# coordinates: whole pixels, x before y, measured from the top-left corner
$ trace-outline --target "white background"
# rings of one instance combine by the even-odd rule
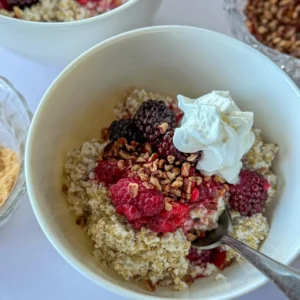
[[[90,282],[70,267],[59,255],[50,244],[42,232],[34,216],[29,203],[27,195],[22,201],[21,206],[8,224],[0,229],[0,300],[83,300],[98,299],[119,300],[124,299],[97,286]],[[0,48],[0,75],[9,79],[26,98],[33,112],[47,88],[63,68],[65,66],[44,66],[18,57]],[[155,19],[155,24],[168,24],[189,25],[202,27],[228,34],[230,33],[225,14],[222,9],[222,0],[165,0]],[[276,300],[286,299],[271,283],[241,298],[242,300],[259,299],[269,299]],[[300,256],[293,265],[300,270]]]

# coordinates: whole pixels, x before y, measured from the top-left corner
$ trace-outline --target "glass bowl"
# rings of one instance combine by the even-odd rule
[[[282,69],[295,81],[298,86],[300,86],[300,59],[291,56],[280,52],[262,44],[249,32],[245,24],[246,18],[244,13],[244,9],[248,0],[224,0],[224,8],[228,15],[228,18],[231,30],[234,36],[240,40],[250,45],[261,52],[267,56],[272,60]]]
[[[24,164],[25,145],[29,128],[31,122],[32,114],[28,107],[25,99],[14,87],[8,80],[0,76],[0,145],[12,149],[19,155],[20,163],[20,170],[14,186],[7,199],[1,207],[0,205],[0,227],[6,223],[19,204],[20,200],[26,191],[25,181]]]

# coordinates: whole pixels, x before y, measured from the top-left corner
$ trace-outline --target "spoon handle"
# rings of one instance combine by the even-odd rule
[[[278,262],[253,249],[241,242],[225,234],[222,239],[223,243],[231,247],[235,250],[254,266],[259,270],[275,284],[289,299],[294,300],[300,300],[300,272],[292,268],[285,266]]]

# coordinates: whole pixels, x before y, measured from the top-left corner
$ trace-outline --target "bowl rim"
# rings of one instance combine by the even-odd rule
[[[264,55],[250,46],[236,39],[224,34],[205,29],[190,26],[172,25],[156,26],[143,28],[134,30],[124,33],[118,35],[99,43],[83,53],[67,66],[52,83],[44,95],[36,111],[29,131],[25,154],[25,172],[27,183],[27,188],[29,197],[35,216],[43,231],[52,245],[65,260],[75,269],[84,276],[96,284],[109,291],[124,297],[132,299],[164,300],[168,299],[159,296],[142,294],[138,292],[120,286],[104,278],[90,270],[87,266],[77,260],[60,242],[58,238],[52,231],[51,226],[48,226],[47,221],[42,212],[39,206],[32,178],[32,171],[30,165],[31,158],[30,155],[36,129],[42,112],[48,105],[52,92],[60,82],[80,64],[86,59],[91,56],[96,52],[122,40],[127,38],[131,38],[149,33],[172,32],[188,32],[193,31],[212,35],[218,40],[223,40],[245,50],[251,54],[258,56],[277,69],[282,75],[282,79],[286,81],[289,86],[293,89],[300,99],[300,91],[294,82],[289,78],[287,74],[283,71],[272,61]],[[227,291],[222,295],[217,298],[206,297],[202,297],[203,300],[219,300],[232,299],[241,296],[258,288],[268,281],[264,276],[249,284],[236,289]],[[289,264],[300,254],[300,244],[298,249],[294,249],[285,259],[282,263]],[[169,300],[190,300],[190,298],[173,298],[168,298]]]
[[[2,15],[0,15],[0,20],[2,19],[10,23],[14,23],[14,24],[18,23],[21,25],[31,26],[50,27],[57,28],[64,27],[79,26],[83,24],[87,24],[98,20],[103,20],[120,12],[121,12],[141,1],[146,1],[144,0],[127,0],[126,2],[119,6],[111,10],[101,14],[91,17],[79,20],[70,21],[66,22],[47,22],[31,21],[14,18]]]
[[[26,192],[26,180],[24,179],[23,183],[16,196],[12,199],[11,193],[15,188],[15,184],[8,197],[4,203],[5,204],[0,207],[0,222],[4,221],[15,209],[20,201],[22,197]],[[20,101],[20,102],[24,109],[30,122],[32,121],[33,114],[32,113],[25,98],[15,87],[8,79],[2,76],[0,76],[0,81],[3,84],[14,93],[18,96],[17,97]],[[25,152],[24,154],[24,161],[25,159]],[[21,168],[19,172],[22,172]],[[24,173],[26,171],[24,170],[23,170]],[[18,176],[19,178],[19,173]]]

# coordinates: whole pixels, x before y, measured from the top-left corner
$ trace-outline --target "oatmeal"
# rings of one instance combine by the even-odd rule
[[[13,188],[19,172],[20,165],[18,156],[13,150],[6,148],[0,146],[0,207],[4,204],[10,193]]]
[[[174,98],[137,89],[127,93],[117,106],[115,110],[117,120],[113,121],[108,129],[103,128],[101,137],[84,143],[78,148],[68,153],[63,172],[64,179],[63,190],[76,216],[76,223],[81,226],[94,243],[93,255],[96,259],[114,269],[127,280],[135,280],[143,282],[148,289],[155,290],[155,286],[172,286],[178,290],[185,289],[198,278],[214,275],[217,280],[226,280],[221,271],[235,261],[240,261],[242,257],[225,245],[212,250],[197,250],[191,247],[191,242],[198,238],[202,238],[210,231],[217,228],[219,217],[227,206],[234,222],[232,236],[257,250],[262,242],[267,236],[269,231],[267,219],[263,215],[267,205],[276,194],[276,176],[270,169],[278,149],[278,145],[265,143],[260,134],[260,130],[249,127],[249,137],[253,137],[252,148],[239,158],[241,166],[237,182],[231,183],[219,174],[206,175],[197,166],[206,154],[205,149],[195,149],[189,153],[178,151],[173,142],[175,131],[181,126],[183,114]]]
[[[109,11],[123,4],[126,0],[54,0],[31,0],[27,1],[17,0],[0,0],[0,14],[11,17],[29,21],[48,22],[63,22],[80,20],[92,17]]]

